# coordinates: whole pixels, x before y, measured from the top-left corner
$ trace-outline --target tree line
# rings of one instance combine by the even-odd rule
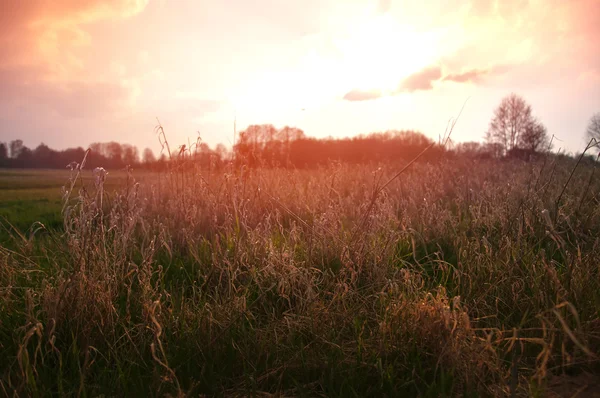
[[[0,142],[0,167],[11,168],[39,168],[58,169],[65,168],[74,161],[79,162],[85,157],[86,149],[80,147],[56,150],[42,143],[33,149],[26,147],[21,139],[16,139],[8,143]],[[136,165],[156,163],[161,159],[156,159],[150,149],[144,150],[141,160],[138,150],[135,146],[113,142],[107,143],[92,143],[85,163],[90,167],[104,167],[114,169],[123,168],[127,165]]]
[[[221,143],[213,149],[200,140],[191,147],[181,146],[178,151],[163,153],[157,158],[149,147],[140,152],[136,146],[114,142],[90,144],[86,165],[91,168],[121,169],[127,166],[161,170],[165,169],[171,164],[197,165],[216,168],[232,162],[235,166],[262,167],[293,167],[297,168],[314,167],[333,161],[351,163],[409,161],[428,148],[421,158],[427,161],[437,160],[444,155],[472,158],[517,158],[528,161],[535,154],[549,150],[551,145],[547,129],[540,120],[533,116],[532,108],[522,97],[513,93],[504,98],[496,109],[485,134],[485,143],[469,142],[456,144],[451,148],[436,143],[418,131],[408,130],[392,130],[339,139],[329,138],[318,139],[307,137],[302,129],[286,126],[279,129],[270,124],[252,125],[240,132],[236,143],[230,152]],[[74,161],[79,162],[87,152],[83,147],[55,150],[42,143],[33,149],[26,147],[22,140],[17,139],[6,143],[0,142],[0,168],[65,168]],[[600,113],[596,113],[590,120],[586,135],[597,148],[600,141]]]
[[[170,164],[180,167],[199,166],[203,168],[220,168],[228,162],[238,167],[293,167],[298,168],[315,167],[334,161],[353,163],[405,160],[410,160],[427,147],[431,147],[423,158],[427,160],[435,159],[445,150],[421,133],[414,131],[390,131],[339,139],[330,138],[318,139],[307,137],[302,130],[292,127],[277,129],[272,124],[252,125],[240,133],[238,141],[229,152],[221,143],[213,149],[203,142],[194,144],[190,147],[182,146],[172,152],[166,151],[158,157],[148,147],[141,152],[133,145],[111,142],[90,144],[85,166],[90,168],[101,167],[108,169],[122,169],[128,166],[156,170],[166,169]],[[61,150],[54,150],[43,143],[32,149],[25,146],[21,140],[14,140],[7,143],[0,143],[0,167],[9,168],[40,168],[59,169],[67,167],[73,162],[80,162],[86,154],[86,149],[80,147]]]
[[[252,125],[240,133],[238,141],[233,149],[234,164],[252,166],[277,166],[301,168],[318,166],[331,161],[338,161],[348,163],[357,163],[385,161],[409,160],[415,157],[427,147],[432,147],[425,155],[425,159],[435,159],[444,149],[441,145],[437,145],[430,139],[420,132],[410,130],[378,132],[349,138],[327,138],[319,139],[307,137],[301,129],[287,126],[277,130],[273,125]]]

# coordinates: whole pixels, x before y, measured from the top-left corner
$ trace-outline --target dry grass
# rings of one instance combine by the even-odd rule
[[[65,196],[64,229],[23,241],[17,248],[0,248],[0,358],[0,395],[235,395],[262,394],[347,396],[546,395],[552,391],[555,378],[599,373],[600,333],[600,182],[596,179],[598,164],[578,164],[567,158],[552,157],[538,162],[442,160],[434,164],[416,164],[394,180],[398,165],[358,166],[335,164],[315,170],[232,169],[210,173],[187,164],[138,184],[133,173],[118,192],[105,190],[102,181],[94,184],[86,170],[87,186],[72,177],[73,190]]]

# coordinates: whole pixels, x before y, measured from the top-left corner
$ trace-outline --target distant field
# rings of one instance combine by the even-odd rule
[[[0,239],[5,242],[9,237],[9,231],[15,233],[11,226],[25,234],[34,222],[39,221],[47,227],[56,228],[62,224],[61,211],[61,187],[68,181],[69,171],[43,170],[0,170],[0,221],[3,227],[0,233]]]
[[[0,231],[0,243],[9,239],[9,231],[15,233],[15,229],[26,236],[32,224],[39,222],[48,228],[61,228],[63,223],[61,214],[62,204],[62,187],[68,184],[71,176],[71,171],[67,170],[8,169],[0,169],[0,223],[2,227]],[[113,191],[126,183],[127,174],[123,171],[110,171],[105,185],[107,191]],[[83,185],[89,188],[93,187],[94,183],[91,170],[83,170]],[[136,173],[136,180],[142,180],[148,177],[148,173]],[[76,190],[82,186],[80,181],[74,190]]]

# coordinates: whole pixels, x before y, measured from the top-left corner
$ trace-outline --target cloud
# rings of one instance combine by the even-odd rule
[[[507,65],[498,65],[484,69],[473,68],[457,73],[448,73],[443,77],[441,66],[434,65],[426,67],[421,70],[410,75],[403,80],[395,91],[390,93],[383,93],[378,90],[352,90],[344,95],[343,99],[349,101],[367,101],[390,95],[397,95],[404,92],[409,92],[433,90],[433,82],[448,81],[458,83],[480,83],[485,76],[498,75],[503,74],[515,66]]]
[[[126,116],[132,117],[129,105],[133,91],[120,79],[110,79],[90,73],[86,67],[83,56],[91,44],[90,34],[85,30],[89,24],[107,20],[112,21],[132,16],[142,11],[149,0],[4,0],[0,14],[0,111],[0,118],[10,122],[11,133],[27,138],[35,138],[37,134],[43,137],[52,136],[56,139],[69,130],[66,126],[74,126],[72,132],[79,134],[93,130],[92,125],[106,127],[109,120]]]
[[[442,80],[445,81],[451,81],[459,83],[472,82],[476,82],[480,81],[482,77],[489,74],[489,70],[472,69],[467,71],[459,73],[449,74],[445,76]]]
[[[0,115],[4,113],[8,114],[20,109],[28,109],[32,115],[42,110],[55,113],[66,119],[88,118],[97,118],[114,112],[125,106],[130,94],[129,90],[117,83],[76,81],[63,82],[59,85],[39,78],[39,71],[33,68],[15,69],[1,68],[0,73]]]
[[[463,27],[473,39],[466,41],[446,65],[456,69],[475,63],[490,62],[505,64],[521,64],[525,66],[537,65],[542,68],[560,63],[563,68],[581,69],[586,66],[589,70],[598,67],[600,60],[600,47],[597,42],[600,20],[600,0],[583,0],[573,1],[549,0],[538,1],[516,0],[497,1],[491,0],[469,0],[468,15],[462,22]]]
[[[376,99],[388,95],[397,95],[404,92],[425,91],[433,89],[433,83],[437,81],[452,81],[458,83],[474,82],[479,81],[482,76],[494,73],[500,73],[505,71],[507,67],[499,66],[489,69],[472,69],[459,73],[450,73],[442,77],[442,67],[435,65],[426,67],[421,70],[410,75],[403,80],[395,91],[386,95],[378,90],[352,90],[344,95],[343,99],[349,101],[366,101]]]
[[[5,0],[3,5],[4,11],[0,16],[1,28],[1,34],[18,29],[26,30],[30,28],[34,30],[39,27],[47,27],[51,25],[91,23],[103,19],[113,19],[131,16],[143,10],[148,3],[148,0],[56,0],[52,1],[46,0],[30,0],[26,1],[16,0]]]
[[[343,99],[349,101],[366,101],[376,99],[382,97],[382,93],[378,90],[352,90],[344,95]]]
[[[131,16],[141,12],[147,4],[149,0],[26,0],[5,0],[2,5],[3,11],[0,15],[0,52],[4,55],[0,61],[0,66],[45,65],[49,69],[45,72],[57,72],[51,67],[56,63],[77,65],[77,58],[73,51],[77,48],[90,43],[88,34],[80,26],[103,20],[114,20]]]
[[[433,82],[438,80],[442,77],[441,66],[429,66],[409,76],[402,81],[397,89],[397,93],[404,92],[412,92],[420,90],[431,90],[433,87]]]

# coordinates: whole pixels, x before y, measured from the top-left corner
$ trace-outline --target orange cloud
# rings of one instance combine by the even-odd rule
[[[497,65],[491,68],[481,69],[476,68],[467,70],[460,73],[452,73],[448,74],[441,80],[446,81],[450,81],[458,83],[465,83],[467,82],[478,83],[482,81],[484,77],[494,75],[499,75],[505,73],[511,69],[511,65]]]
[[[467,16],[463,18],[462,25],[466,33],[460,49],[453,54],[447,54],[445,63],[453,69],[466,68],[473,64],[489,63],[539,65],[546,65],[560,63],[565,67],[580,68],[584,66],[599,68],[600,62],[600,47],[597,43],[600,23],[600,0],[590,0],[564,1],[560,0],[472,0],[469,5]]]
[[[506,65],[500,65],[485,69],[472,69],[457,73],[449,73],[442,77],[442,70],[441,66],[432,66],[426,67],[421,70],[410,75],[403,80],[395,91],[387,95],[396,95],[404,92],[425,91],[433,89],[433,83],[437,81],[450,81],[458,83],[465,83],[470,82],[477,83],[481,81],[484,76],[505,73],[510,67]],[[386,95],[378,90],[352,90],[344,95],[343,99],[349,101],[366,101],[376,99]]]
[[[149,0],[48,0],[8,0],[3,3],[3,11],[0,15],[0,51],[3,55],[0,66],[16,66],[44,64],[51,72],[57,72],[61,70],[52,68],[52,63],[66,64],[72,66],[78,66],[77,57],[72,51],[76,48],[89,42],[87,34],[80,26],[102,20],[110,20],[128,17],[142,11]]]
[[[481,80],[482,76],[488,75],[491,72],[488,70],[472,69],[465,72],[459,73],[450,74],[446,75],[443,79],[445,81],[452,81],[460,83],[469,82],[476,82]]]
[[[396,90],[388,95],[396,95],[405,92],[412,92],[422,90],[429,90],[433,89],[433,83],[442,80],[449,80],[461,83],[474,80],[481,74],[488,73],[485,71],[473,70],[458,74],[450,74],[442,78],[442,70],[440,66],[429,66],[408,76],[401,82]],[[380,90],[352,90],[344,95],[343,99],[349,101],[366,101],[375,99],[385,96]]]
[[[41,110],[52,112],[66,119],[93,118],[117,111],[128,100],[128,91],[119,84],[103,82],[86,82],[78,81],[55,84],[38,79],[36,69],[0,69],[0,117],[3,113],[10,114],[16,109],[27,108],[34,114]]]
[[[125,106],[130,96],[130,90],[119,81],[110,81],[85,73],[85,66],[79,55],[79,50],[89,44],[89,37],[83,25],[98,21],[124,18],[139,12],[145,7],[147,0],[8,0],[3,3],[0,15],[0,62],[0,117],[11,116],[24,110],[37,116],[42,113],[53,114],[65,119],[84,119],[93,120],[113,114]]]
[[[422,70],[412,74],[402,81],[397,90],[397,92],[411,92],[421,90],[429,90],[433,88],[433,82],[439,80],[442,75],[441,71],[441,67],[437,66],[432,66],[422,69]]]

